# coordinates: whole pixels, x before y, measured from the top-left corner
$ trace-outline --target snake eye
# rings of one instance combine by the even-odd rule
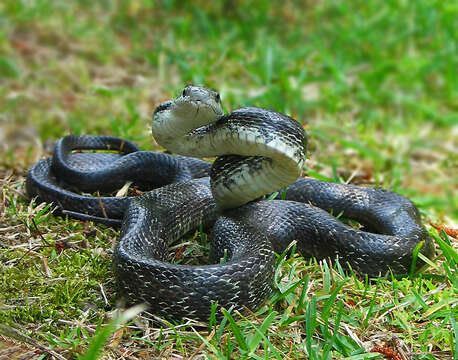
[[[215,98],[216,102],[218,102],[218,104],[221,100],[219,93],[216,93]]]
[[[186,96],[187,90],[186,92],[187,88],[185,88],[182,93],[182,96]]]

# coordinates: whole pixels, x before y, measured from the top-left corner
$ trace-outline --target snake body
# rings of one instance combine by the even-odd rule
[[[429,257],[433,254],[433,245],[420,220],[418,210],[407,198],[382,189],[330,183],[307,178],[298,179],[305,157],[306,136],[301,126],[291,118],[273,111],[255,108],[242,108],[225,115],[222,111],[219,96],[214,90],[198,87],[187,87],[178,98],[159,105],[155,111],[152,129],[157,142],[180,156],[141,151],[133,144],[118,138],[93,136],[67,136],[58,141],[53,158],[41,160],[30,170],[26,184],[29,195],[42,201],[53,202],[63,214],[113,225],[122,225],[121,236],[113,255],[114,268],[120,292],[129,303],[146,302],[153,313],[176,318],[187,317],[208,321],[212,302],[227,309],[242,311],[246,307],[254,310],[272,291],[276,252],[283,252],[293,240],[297,242],[296,249],[307,257],[339,259],[340,264],[348,264],[359,273],[377,276],[391,270],[396,273],[409,273],[414,248],[423,241],[422,253]],[[209,265],[190,266],[167,263],[168,246],[197,226],[213,227]],[[122,186],[127,180],[144,190],[153,190],[136,197],[93,197],[79,194],[74,190],[110,192]],[[369,231],[358,230],[342,223],[329,213],[357,220]],[[262,200],[261,196],[286,186],[286,200]],[[118,153],[70,153],[74,150],[112,150]],[[189,156],[207,157],[218,156],[213,164]]]

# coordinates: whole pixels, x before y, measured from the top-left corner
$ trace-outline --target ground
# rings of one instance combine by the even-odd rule
[[[0,227],[0,257],[2,266],[0,289],[0,355],[11,354],[40,357],[54,350],[54,356],[95,358],[96,351],[105,358],[259,358],[362,359],[383,356],[394,359],[449,359],[458,356],[456,248],[458,143],[456,30],[458,9],[454,1],[333,1],[284,1],[275,5],[266,0],[213,2],[149,1],[90,2],[6,0],[0,4]],[[279,255],[276,293],[258,312],[239,319],[227,315],[223,321],[207,325],[186,321],[177,325],[144,313],[116,325],[118,311],[111,264],[112,247],[119,235],[115,229],[53,216],[49,206],[37,204],[25,196],[24,179],[31,164],[51,153],[55,140],[68,133],[110,134],[130,139],[145,149],[159,149],[150,136],[151,113],[157,104],[177,94],[188,83],[207,85],[220,90],[226,112],[242,106],[260,106],[287,113],[303,124],[310,137],[305,174],[319,178],[383,187],[409,197],[417,206],[437,248],[436,257],[417,274],[400,279],[389,276],[371,281],[344,273],[323,263]],[[206,246],[198,233],[173,251],[199,255]]]

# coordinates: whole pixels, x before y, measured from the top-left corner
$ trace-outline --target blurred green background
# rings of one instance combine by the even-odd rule
[[[7,0],[0,3],[0,130],[1,168],[24,173],[31,164],[46,153],[57,138],[69,133],[86,133],[118,135],[134,140],[146,149],[155,148],[149,131],[152,111],[158,103],[178,94],[185,85],[190,83],[214,87],[220,91],[226,111],[249,105],[271,108],[289,114],[302,123],[310,135],[309,158],[306,171],[313,176],[357,183],[377,184],[409,196],[434,221],[452,222],[458,217],[456,188],[457,184],[458,86],[457,28],[458,8],[456,1],[247,1],[93,1]]]
[[[129,138],[145,149],[159,149],[150,136],[151,113],[159,103],[179,94],[186,84],[206,85],[220,90],[225,111],[249,105],[271,108],[295,117],[306,129],[310,138],[305,173],[321,179],[381,186],[410,197],[420,209],[424,222],[457,228],[458,216],[458,5],[456,0],[247,1],[59,0],[0,0],[0,186],[0,322],[11,325],[71,357],[85,352],[101,325],[113,316],[116,299],[110,249],[120,234],[112,229],[53,216],[44,205],[31,206],[24,194],[24,179],[31,164],[51,153],[55,140],[69,133],[109,134]],[[264,358],[278,347],[277,358],[303,358],[306,349],[311,359],[326,358],[364,358],[364,353],[386,336],[406,342],[414,359],[448,358],[457,353],[454,308],[456,301],[456,274],[450,266],[457,242],[450,237],[452,250],[440,252],[431,269],[413,279],[380,279],[374,284],[354,277],[342,279],[324,265],[293,257],[280,264],[276,271],[285,275],[278,287],[285,294],[302,283],[308,309],[292,296],[274,306],[278,314],[265,312],[254,321],[275,346],[260,345],[255,358]],[[144,330],[141,320],[125,332],[117,331],[109,342],[107,358],[187,358],[219,348],[229,357],[248,353],[240,347],[240,332],[256,349],[257,326],[243,320],[236,326],[222,324],[214,338],[192,332],[190,327],[170,327],[162,322],[158,328]],[[0,335],[0,355],[5,342]],[[345,327],[339,330],[340,318]],[[334,322],[330,333],[327,326]]]

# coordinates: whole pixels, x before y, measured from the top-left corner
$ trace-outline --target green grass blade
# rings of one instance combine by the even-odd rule
[[[258,328],[253,324],[250,321],[250,325],[254,328],[255,328],[256,332],[247,345],[250,352],[250,353],[254,352],[257,348],[259,344],[260,341],[265,337],[264,333],[265,334],[269,327],[275,319],[275,317],[278,313],[274,311],[273,311],[269,313],[269,314],[264,320],[259,328]]]
[[[369,353],[359,354],[350,356],[348,357],[342,358],[342,360],[363,360],[375,358],[380,358],[382,357],[380,353],[375,353],[371,352]]]
[[[417,261],[418,255],[421,249],[424,245],[424,241],[420,241],[415,247],[412,254],[412,260],[410,269],[409,278],[412,278],[415,272],[416,268]]]
[[[244,337],[239,327],[236,322],[232,316],[227,310],[223,308],[222,310],[223,314],[228,320],[232,331],[235,337],[237,342],[242,350],[247,351],[249,349]]]
[[[439,245],[444,255],[447,259],[450,265],[457,266],[458,262],[458,252],[451,246],[449,242],[445,241],[439,236],[436,235],[435,238],[436,241]],[[448,237],[444,231],[442,230],[441,235],[448,239]]]
[[[101,352],[105,344],[108,339],[118,328],[120,324],[129,321],[143,311],[144,311],[148,308],[144,305],[138,305],[124,311],[121,315],[110,322],[110,323],[103,327],[99,328],[93,337],[90,342],[87,350],[84,355],[78,356],[79,360],[96,360],[101,356]]]

